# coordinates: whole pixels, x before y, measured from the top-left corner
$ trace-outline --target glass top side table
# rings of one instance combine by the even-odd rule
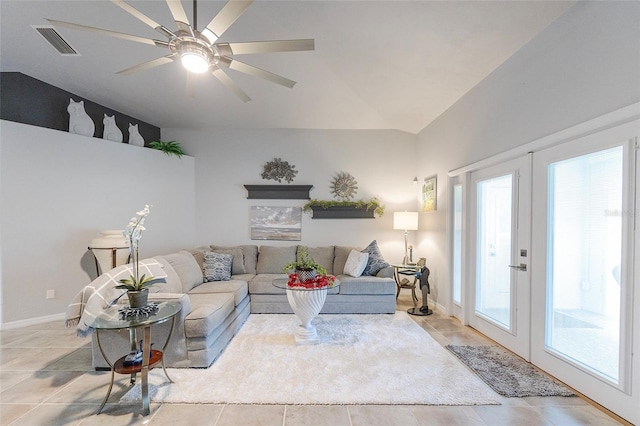
[[[169,381],[173,382],[166,371],[163,354],[171,337],[176,315],[180,312],[181,306],[180,302],[171,301],[158,303],[158,311],[149,315],[143,315],[122,320],[121,313],[117,310],[124,305],[111,307],[100,314],[88,325],[96,330],[96,337],[101,354],[111,369],[111,381],[106,395],[96,414],[100,414],[110,395],[113,386],[115,372],[131,375],[131,386],[135,383],[137,373],[141,372],[141,380],[142,402],[144,415],[149,415],[148,371],[161,363],[165,375]],[[132,352],[137,350],[136,330],[141,327],[143,331],[142,346],[142,364],[124,365],[124,360],[126,355],[120,358],[113,363],[106,356],[100,340],[100,330],[129,330],[130,343]],[[170,320],[172,322],[168,337],[161,350],[151,350],[151,325],[163,323]]]
[[[292,309],[301,322],[301,323],[296,329],[294,337],[297,345],[311,345],[319,343],[316,327],[310,323],[318,314],[324,305],[328,288],[334,288],[340,285],[337,278],[332,287],[312,288],[308,288],[300,286],[288,286],[289,278],[279,278],[272,281],[273,286],[286,290],[287,299]]]

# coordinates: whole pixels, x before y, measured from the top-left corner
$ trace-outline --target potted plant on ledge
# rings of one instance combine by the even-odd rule
[[[335,277],[331,275],[327,275],[326,269],[315,261],[309,254],[307,247],[302,247],[299,252],[298,260],[290,263],[283,267],[284,272],[289,273],[289,279],[288,286],[293,287],[320,288],[331,287],[335,281]]]

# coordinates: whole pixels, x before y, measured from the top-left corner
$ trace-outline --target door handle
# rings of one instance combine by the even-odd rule
[[[521,271],[527,271],[527,265],[523,263],[519,264],[521,265],[508,265],[508,267],[520,270]]]

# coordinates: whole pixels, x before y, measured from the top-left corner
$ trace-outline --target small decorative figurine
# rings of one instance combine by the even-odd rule
[[[71,98],[67,109],[69,116],[69,132],[86,136],[93,137],[95,130],[95,124],[86,112],[84,108],[84,101],[76,102]]]
[[[145,142],[138,129],[138,124],[134,125],[133,126],[130,122],[129,125],[129,138],[128,140],[130,145],[133,145],[143,147]]]
[[[115,120],[115,116],[107,116],[105,113],[103,121],[104,125],[103,139],[121,143],[123,140],[123,134],[121,130],[117,126]]]

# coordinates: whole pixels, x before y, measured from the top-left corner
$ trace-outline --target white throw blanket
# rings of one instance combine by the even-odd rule
[[[129,278],[132,273],[132,264],[128,264],[119,266],[101,275],[90,284],[83,288],[74,298],[71,304],[67,307],[66,314],[66,326],[71,327],[76,326],[76,332],[79,337],[87,337],[93,330],[89,325],[102,311],[115,304],[127,291],[123,289],[116,289],[115,287],[120,284],[119,280]],[[166,278],[167,274],[165,273],[162,265],[156,260],[152,258],[139,261],[139,273],[148,276],[152,276],[156,279]]]

